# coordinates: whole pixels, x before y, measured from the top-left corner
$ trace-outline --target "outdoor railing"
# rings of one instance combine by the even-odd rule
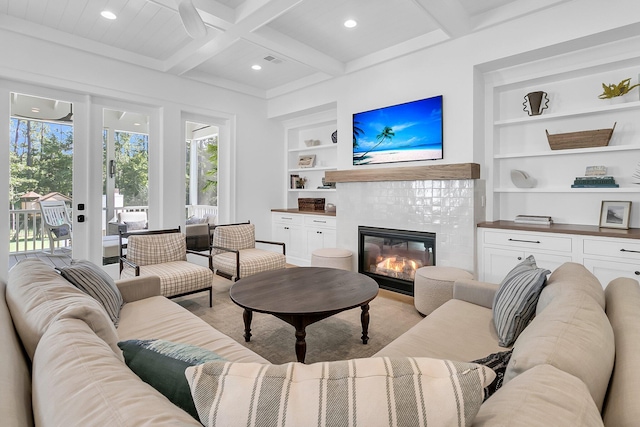
[[[10,230],[10,248],[9,253],[14,254],[38,251],[49,248],[49,239],[43,231],[40,209],[19,209],[19,210],[9,210]],[[193,216],[202,217],[209,215],[217,216],[217,206],[203,205],[185,205],[186,218]],[[114,209],[116,213],[124,211],[139,211],[148,212],[148,206],[127,206]],[[73,218],[71,210],[68,209],[69,218]]]

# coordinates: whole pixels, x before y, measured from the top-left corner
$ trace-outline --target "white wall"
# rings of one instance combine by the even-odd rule
[[[86,114],[79,110],[76,118],[87,117],[93,102],[122,102],[153,110],[151,135],[155,132],[159,150],[150,155],[151,205],[157,208],[157,219],[151,222],[152,226],[174,226],[184,220],[184,140],[182,120],[182,112],[220,118],[227,122],[228,158],[229,199],[235,201],[224,221],[235,221],[249,219],[256,224],[258,238],[270,237],[270,208],[283,206],[279,177],[272,170],[282,171],[284,167],[282,156],[282,130],[276,122],[267,119],[265,100],[147,69],[0,30],[0,97],[0,117],[8,117],[9,98],[7,93],[17,88],[51,88],[71,94],[86,106]],[[9,131],[0,133],[0,186],[4,200],[8,200],[8,153]],[[87,194],[74,196],[100,204],[101,184],[96,180],[88,183]],[[8,241],[4,237],[0,242],[0,279],[6,279],[8,252]],[[4,208],[0,212],[0,236],[8,236],[8,212]],[[94,249],[85,251],[86,256],[99,262],[100,246],[94,238],[91,244]],[[91,236],[100,236],[98,221],[92,222],[88,215],[87,227]],[[82,139],[96,135],[95,129],[82,130]],[[100,206],[90,206],[89,211],[98,219]],[[90,121],[94,127],[100,122]],[[90,197],[95,191],[98,197]]]

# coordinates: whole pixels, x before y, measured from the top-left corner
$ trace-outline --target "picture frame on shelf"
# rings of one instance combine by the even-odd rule
[[[298,158],[298,162],[297,166],[300,168],[313,168],[315,165],[316,155],[314,154],[310,154],[306,155],[300,155]]]
[[[629,229],[630,210],[632,201],[602,201],[600,216],[600,222],[599,227],[608,228]]]

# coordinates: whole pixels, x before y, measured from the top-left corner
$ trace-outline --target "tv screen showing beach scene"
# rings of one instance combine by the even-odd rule
[[[429,98],[353,114],[353,165],[361,165],[412,161],[433,160],[443,159],[443,132],[442,95]]]

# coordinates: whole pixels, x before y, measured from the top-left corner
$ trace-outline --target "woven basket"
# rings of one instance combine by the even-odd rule
[[[607,129],[603,129],[557,134],[551,134],[546,130],[545,130],[550,148],[554,150],[599,147],[607,146],[610,140],[616,125],[614,122],[613,128]]]
[[[325,198],[298,198],[298,209],[308,211],[324,211],[325,207]]]

